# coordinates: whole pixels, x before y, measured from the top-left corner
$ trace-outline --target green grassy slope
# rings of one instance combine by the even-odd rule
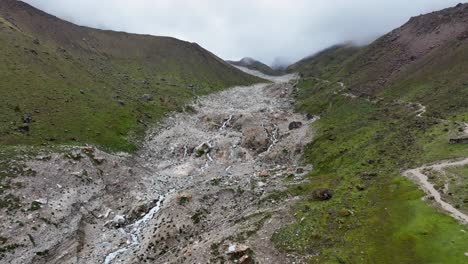
[[[112,150],[132,150],[148,125],[157,121],[168,111],[178,110],[194,96],[216,91],[230,86],[251,84],[260,80],[239,71],[196,44],[165,37],[157,37],[98,30],[74,25],[44,13],[18,1],[5,0],[0,3],[0,78],[0,145],[34,145],[62,143],[82,144],[87,143],[96,144]],[[28,132],[22,132],[17,128],[23,125],[22,118],[26,115],[32,117]],[[143,95],[151,95],[154,100],[145,100]]]
[[[411,182],[399,175],[402,170],[444,159],[468,157],[468,147],[464,145],[449,144],[447,139],[459,133],[460,125],[457,121],[466,120],[468,115],[466,75],[468,45],[466,40],[454,35],[442,44],[440,49],[434,48],[414,61],[400,64],[394,75],[385,78],[381,85],[375,85],[376,74],[384,72],[389,65],[382,65],[381,57],[373,57],[378,48],[386,50],[380,40],[346,58],[341,64],[332,62],[304,73],[305,77],[299,82],[296,96],[298,110],[322,117],[314,126],[316,131],[315,140],[306,148],[306,160],[314,165],[314,170],[309,176],[310,182],[290,189],[285,195],[301,195],[306,198],[294,207],[297,222],[283,228],[272,237],[276,245],[286,251],[309,256],[310,263],[466,263],[466,258],[468,235],[465,227],[420,199],[424,194]],[[324,201],[313,200],[311,193],[318,188],[329,188],[333,194],[332,200]],[[427,106],[428,112],[421,117],[416,116],[415,109],[405,102],[420,102]],[[354,98],[343,96],[343,92],[371,95]],[[350,84],[349,90],[341,91],[338,80]],[[412,20],[408,26],[426,26]],[[400,46],[400,52],[406,53],[409,46]],[[445,17],[447,10],[435,15]],[[420,30],[419,36],[427,34]]]
[[[342,64],[361,50],[361,48],[356,46],[352,44],[339,44],[326,49],[314,55],[301,60],[289,66],[287,69],[288,72],[299,72],[305,77],[315,76],[330,77],[329,74],[335,74]]]

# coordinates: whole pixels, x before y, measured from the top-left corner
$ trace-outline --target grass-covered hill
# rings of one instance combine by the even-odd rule
[[[159,37],[100,30],[74,25],[38,10],[23,2],[14,0],[1,0],[0,8],[0,145],[71,143],[78,144],[91,143],[115,150],[132,150],[148,124],[156,122],[165,112],[181,109],[184,103],[197,95],[214,91],[231,86],[250,84],[259,80],[238,70],[198,45],[167,37]]]
[[[316,134],[314,140],[306,149],[306,160],[314,165],[314,170],[310,175],[310,182],[293,188],[282,195],[302,195],[306,197],[293,208],[297,222],[282,229],[273,236],[275,244],[287,252],[310,256],[310,263],[467,263],[466,257],[468,236],[465,226],[461,225],[427,201],[421,200],[423,194],[414,183],[401,176],[403,170],[442,160],[468,157],[468,146],[464,144],[449,144],[449,139],[461,135],[463,128],[462,122],[468,123],[468,38],[468,4],[461,4],[456,7],[413,18],[409,22],[367,46],[359,49],[337,46],[290,67],[304,75],[296,87],[297,109],[312,115],[320,115],[321,119],[315,123]],[[458,168],[460,178],[449,183],[449,187],[455,186],[451,201],[458,208],[466,208],[468,190],[466,169]],[[316,201],[311,193],[321,188],[328,188],[334,197],[327,201]],[[420,103],[426,107],[428,112],[422,113]]]
[[[365,49],[354,59],[350,61],[342,72],[342,76],[349,76],[348,81],[353,92],[374,96],[386,95],[411,101],[418,101],[429,106],[428,111],[433,115],[449,115],[468,111],[468,106],[466,99],[468,95],[468,59],[468,4],[461,4],[456,7],[412,18],[408,23],[384,36]]]
[[[303,77],[318,76],[323,76],[329,73],[335,73],[347,59],[358,52],[361,48],[356,46],[351,43],[347,43],[333,46],[317,53],[311,56],[305,58],[287,67],[287,72],[296,72],[300,73]]]
[[[238,61],[226,61],[232,65],[244,67],[249,69],[258,71],[271,76],[278,76],[283,74],[283,72],[278,70],[273,69],[269,66],[263,63],[252,58],[246,57]]]

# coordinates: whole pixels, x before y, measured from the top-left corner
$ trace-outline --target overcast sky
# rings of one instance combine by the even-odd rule
[[[78,0],[24,0],[40,9],[66,20],[85,26],[137,33],[171,36],[192,42],[196,42],[224,59],[238,59],[249,56],[270,64],[277,58],[291,62],[312,54],[331,45],[347,41],[366,43],[406,22],[410,17],[448,7],[457,4],[461,0]]]

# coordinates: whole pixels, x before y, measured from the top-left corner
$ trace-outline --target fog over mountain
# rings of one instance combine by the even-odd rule
[[[387,1],[381,0],[358,0],[354,1],[342,0],[298,0],[294,1],[278,0],[273,1],[259,0],[220,1],[214,0],[197,1],[193,0],[98,0],[24,0],[29,4],[59,17],[81,25],[128,32],[170,36],[197,43],[225,59],[237,60],[246,56],[252,57],[268,64],[283,64],[295,61],[329,46],[340,42],[351,41],[362,44],[370,41],[407,21],[410,17],[455,5],[461,0],[416,0],[412,1],[402,0]]]

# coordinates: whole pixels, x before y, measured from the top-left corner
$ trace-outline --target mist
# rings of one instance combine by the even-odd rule
[[[237,60],[243,57],[251,57],[271,65],[289,64],[335,44],[351,41],[359,45],[366,44],[406,22],[410,17],[456,5],[461,0],[395,0],[391,1],[385,0],[249,0],[224,1],[214,0],[131,0],[24,0],[29,4],[65,20],[81,25],[98,28],[135,33],[174,37],[199,44],[224,59]]]

